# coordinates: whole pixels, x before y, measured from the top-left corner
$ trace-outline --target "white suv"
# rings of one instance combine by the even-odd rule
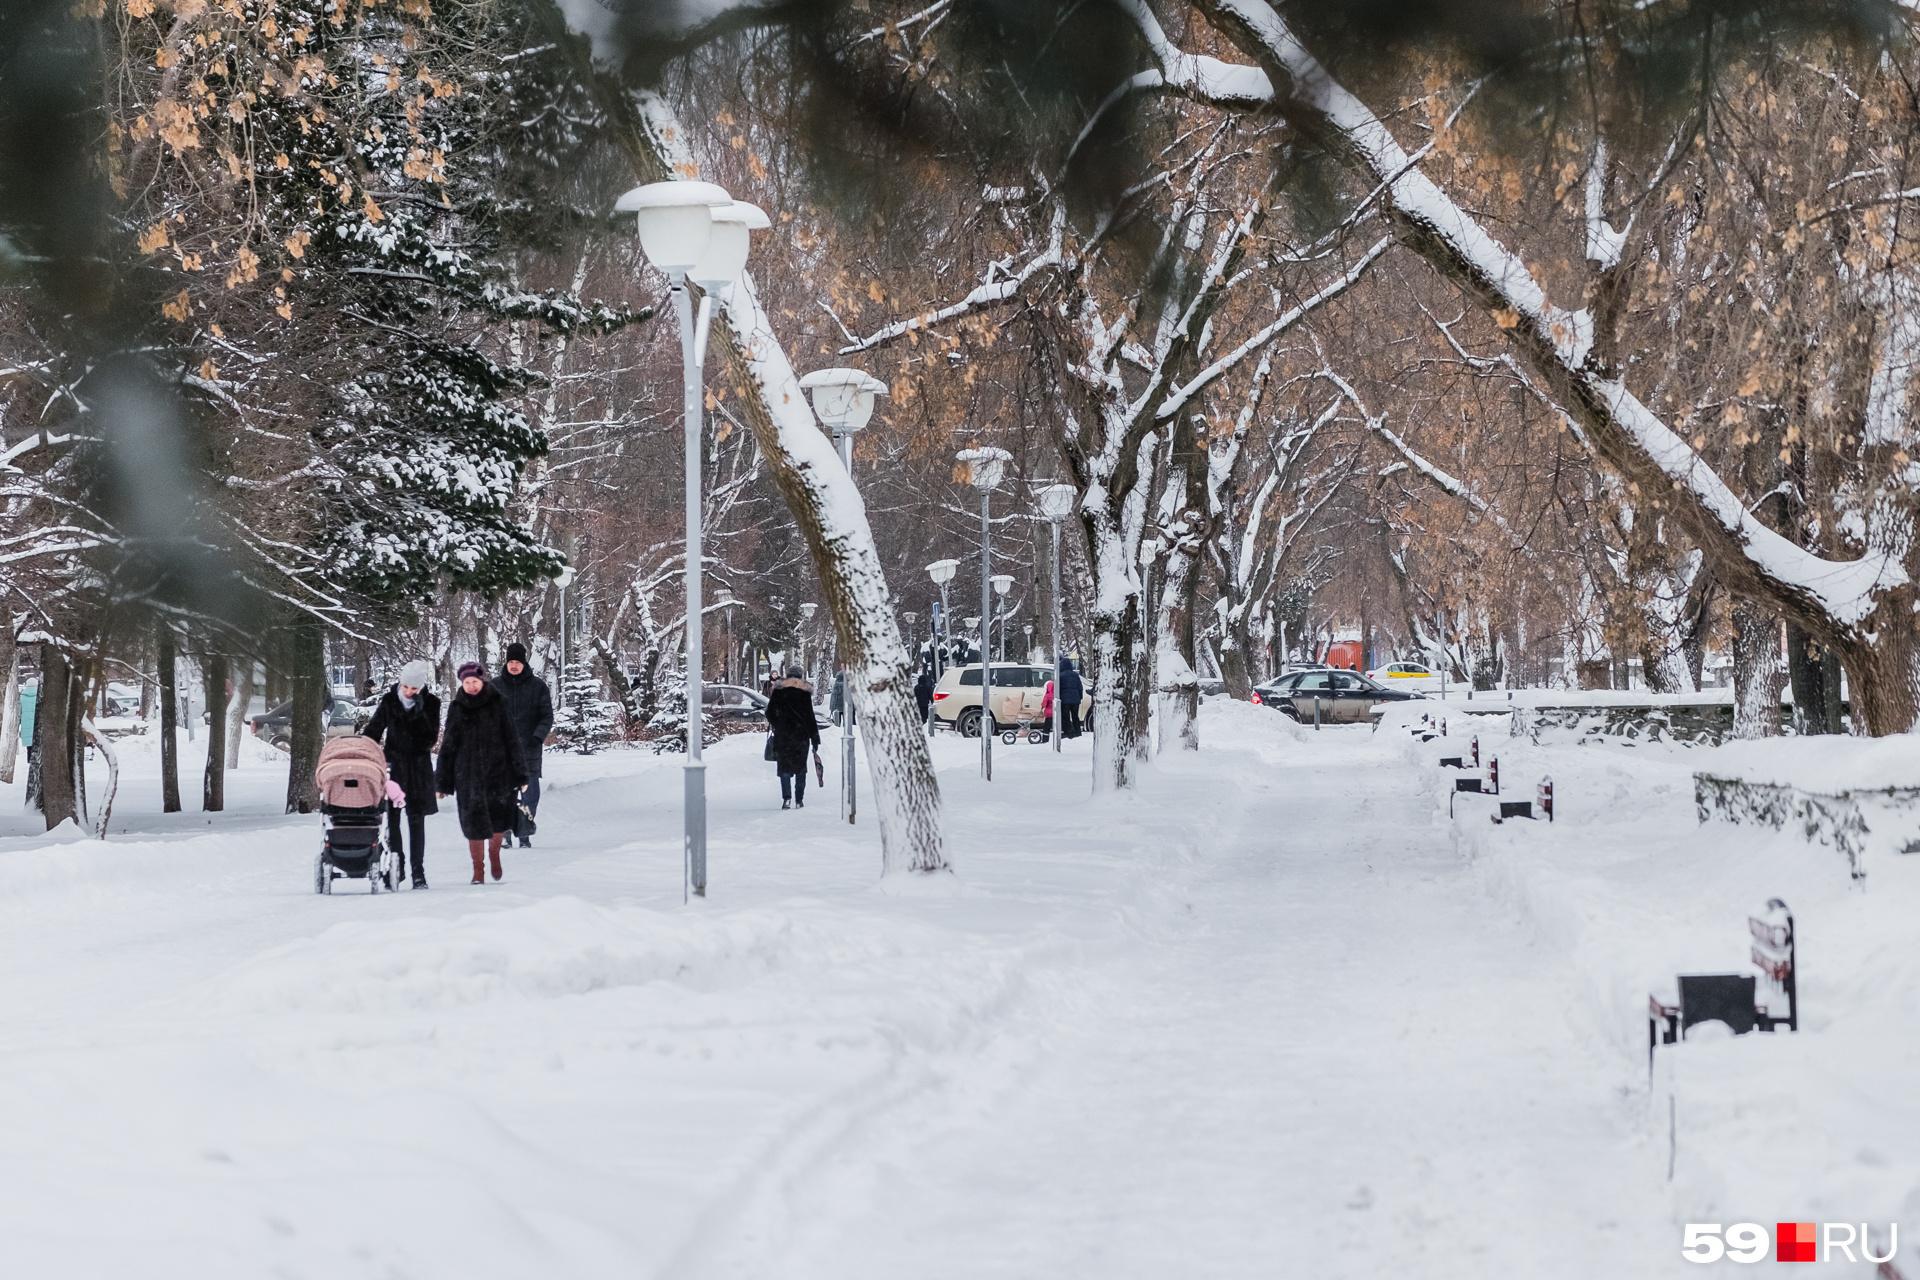
[[[1042,727],[1045,686],[1055,677],[1048,667],[1023,664],[997,663],[992,664],[992,710],[995,732],[1015,729],[1023,718],[1032,721],[1035,727]],[[938,725],[954,729],[966,737],[977,737],[980,730],[980,665],[948,667],[934,688],[932,713]],[[1091,712],[1091,692],[1082,698],[1081,713],[1083,720]]]

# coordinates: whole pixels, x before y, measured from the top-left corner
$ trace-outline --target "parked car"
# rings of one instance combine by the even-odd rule
[[[764,724],[768,697],[746,687],[724,684],[707,684],[702,686],[702,703],[707,714],[722,722],[743,722]]]
[[[255,736],[282,750],[290,750],[291,740],[292,701],[288,700],[269,712],[252,717],[250,723]],[[352,701],[343,697],[333,696],[324,734],[327,738],[347,736],[356,733],[367,714]]]
[[[1263,700],[1285,714],[1304,723],[1314,721],[1316,702],[1321,723],[1364,723],[1370,721],[1372,710],[1377,704],[1422,699],[1422,694],[1407,690],[1390,688],[1377,684],[1356,672],[1332,670],[1299,673],[1276,682],[1269,696]]]
[[[993,732],[1014,729],[1022,719],[1041,722],[1045,687],[1055,674],[1047,666],[1008,663],[991,666]],[[969,667],[949,667],[935,686],[931,711],[938,726],[957,730],[963,737],[978,737],[981,719],[980,668],[977,664]],[[1080,705],[1083,722],[1092,710],[1092,690],[1088,687]]]
[[[1417,662],[1394,662],[1366,673],[1368,679],[1387,688],[1406,689],[1424,693],[1438,691],[1441,684],[1439,676],[1425,665]]]

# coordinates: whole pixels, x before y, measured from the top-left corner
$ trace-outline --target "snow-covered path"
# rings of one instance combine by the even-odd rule
[[[834,822],[831,793],[783,814],[752,737],[714,750],[711,900],[679,905],[678,769],[637,752],[552,760],[538,850],[510,855],[507,884],[466,887],[449,818],[432,823],[432,893],[319,899],[309,889],[315,822],[272,814],[273,777],[244,771],[235,813],[143,820],[137,766],[120,810],[132,832],[106,845],[16,837],[0,853],[0,1102],[10,1117],[0,1151],[0,1271],[63,1276],[1274,1276],[1622,1275],[1678,1270],[1657,1167],[1622,1065],[1567,1009],[1570,982],[1517,919],[1488,903],[1393,743],[1348,729],[1297,742],[1264,712],[1233,706],[1207,724],[1220,747],[1155,768],[1138,796],[1096,803],[1085,795],[1085,757],[1005,748],[991,789],[975,776],[966,743],[937,744],[963,874],[958,893],[896,897],[875,890],[873,831]]]

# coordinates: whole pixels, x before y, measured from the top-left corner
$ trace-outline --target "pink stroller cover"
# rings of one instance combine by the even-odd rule
[[[341,807],[374,808],[386,797],[388,777],[384,752],[381,746],[369,738],[357,734],[327,739],[323,745],[315,777],[323,803]]]

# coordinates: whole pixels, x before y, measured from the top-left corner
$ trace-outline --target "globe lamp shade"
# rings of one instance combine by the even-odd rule
[[[984,490],[990,490],[998,486],[1012,457],[1007,450],[989,446],[959,451],[956,455],[956,459],[969,467],[969,481],[974,487]]]
[[[643,251],[654,266],[672,279],[687,275],[706,254],[714,227],[714,209],[733,203],[726,190],[714,184],[695,181],[676,181],[647,184],[624,193],[615,204],[616,213],[634,213]]]
[[[1036,496],[1043,515],[1047,520],[1056,522],[1066,518],[1071,512],[1077,493],[1075,487],[1069,484],[1057,484],[1043,487]]]
[[[953,579],[957,571],[958,561],[953,559],[943,559],[927,566],[926,571],[935,585],[943,585]]]
[[[887,384],[858,369],[834,368],[807,373],[800,381],[801,387],[809,392],[816,414],[824,425],[836,435],[856,432],[864,428],[871,416],[876,396],[889,394]]]
[[[712,208],[712,232],[704,254],[688,273],[689,278],[709,292],[720,292],[731,286],[741,275],[750,252],[750,231],[767,229],[770,225],[769,217],[756,206],[732,200],[728,204]]]

